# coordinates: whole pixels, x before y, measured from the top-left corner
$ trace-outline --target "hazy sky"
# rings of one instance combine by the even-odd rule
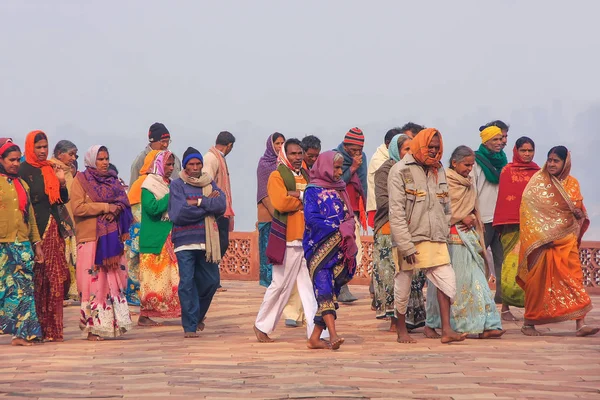
[[[123,177],[128,180],[130,163],[146,144],[148,127],[157,120],[166,124],[173,137],[172,149],[181,156],[187,145],[206,152],[220,130],[230,130],[238,139],[228,159],[233,187],[237,230],[252,230],[256,219],[256,165],[268,135],[277,130],[289,137],[318,134],[326,149],[336,147],[349,127],[360,126],[366,134],[366,152],[370,157],[388,129],[411,120],[439,129],[445,137],[446,160],[455,145],[479,146],[478,127],[491,119],[501,119],[510,124],[508,153],[510,159],[515,139],[525,134],[536,140],[536,161],[541,165],[549,148],[562,143],[573,151],[573,175],[579,179],[593,225],[586,238],[600,240],[600,201],[598,151],[600,147],[600,80],[598,76],[600,29],[597,21],[600,5],[597,1],[428,1],[301,1],[124,1],[87,2],[83,1],[4,1],[0,3],[0,71],[2,78],[0,89],[0,136],[9,136],[22,143],[28,131],[40,128],[48,133],[52,147],[59,139],[70,139],[78,145],[81,155],[92,143],[106,144]]]

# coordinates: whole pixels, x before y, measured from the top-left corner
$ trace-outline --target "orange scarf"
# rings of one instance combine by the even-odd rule
[[[437,180],[438,169],[442,167],[441,160],[443,153],[443,144],[442,137],[438,130],[434,128],[428,128],[420,131],[412,140],[410,144],[410,149],[415,160],[421,165],[431,168]],[[435,158],[429,157],[429,151],[428,147],[432,139],[437,134],[440,140],[440,149]]]
[[[128,196],[131,206],[141,203],[142,185],[150,172],[151,174],[153,167],[155,158],[160,151],[158,150],[151,150],[146,156],[144,160],[144,164],[140,170],[140,176],[131,186],[128,193]]]
[[[47,137],[43,131],[40,130],[30,131],[26,138],[25,145],[25,161],[32,166],[41,170],[44,182],[45,192],[48,196],[51,205],[61,202],[60,189],[60,184],[58,178],[57,178],[52,165],[48,160],[44,161],[38,161],[37,157],[34,150],[35,143],[35,137],[40,133]]]

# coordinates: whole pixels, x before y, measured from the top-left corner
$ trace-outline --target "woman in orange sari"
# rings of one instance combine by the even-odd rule
[[[562,145],[550,149],[545,167],[533,176],[526,187],[521,201],[520,219],[521,244],[517,282],[525,290],[525,312],[522,333],[529,336],[541,336],[540,332],[535,329],[536,325],[576,320],[576,335],[582,337],[596,334],[600,329],[584,325],[584,317],[593,307],[583,284],[583,276],[579,255],[579,246],[583,235],[589,226],[589,222],[578,182],[574,177],[570,176],[571,160],[569,151]]]

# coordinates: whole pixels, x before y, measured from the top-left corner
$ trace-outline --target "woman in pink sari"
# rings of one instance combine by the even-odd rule
[[[124,243],[133,219],[128,198],[116,174],[109,170],[109,153],[105,146],[91,146],[85,156],[86,171],[78,173],[71,188],[71,205],[75,220],[78,246],[77,251],[77,280],[81,298],[81,308],[80,329],[86,334],[89,341],[99,341],[106,337],[117,337],[131,329],[132,323],[125,295],[128,275],[124,255]]]

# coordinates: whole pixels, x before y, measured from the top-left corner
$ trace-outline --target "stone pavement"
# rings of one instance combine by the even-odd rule
[[[184,339],[177,320],[168,321],[166,326],[155,328],[136,328],[122,339],[91,342],[82,340],[78,327],[78,307],[66,307],[66,341],[60,344],[48,343],[27,348],[9,346],[10,337],[0,337],[0,398],[21,399],[68,399],[159,398],[182,399],[210,398],[219,399],[370,399],[381,398],[404,399],[566,399],[575,398],[600,399],[600,336],[579,339],[574,336],[574,322],[542,327],[545,337],[533,338],[522,336],[516,323],[505,324],[508,331],[500,340],[470,340],[448,346],[415,334],[420,343],[413,345],[401,345],[395,342],[395,335],[385,331],[389,322],[375,320],[366,286],[353,286],[352,290],[361,300],[339,310],[338,327],[347,341],[338,352],[305,349],[304,328],[289,329],[282,325],[273,335],[276,343],[257,343],[251,328],[264,291],[256,282],[224,281],[226,292],[218,293],[206,321],[207,327],[199,339]],[[593,310],[587,324],[600,324],[600,311]],[[600,296],[594,296],[595,304],[600,304]]]

